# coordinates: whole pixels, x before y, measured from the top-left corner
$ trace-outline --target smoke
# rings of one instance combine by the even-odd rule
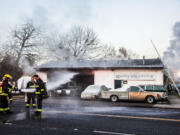
[[[32,67],[34,66],[31,66],[29,61],[25,58],[22,60],[21,66],[20,64],[22,71],[23,69],[23,74],[26,75],[30,75],[30,76],[36,73],[36,70]]]
[[[174,39],[170,41],[170,45],[164,53],[163,59],[166,64],[167,65],[171,68],[175,70],[176,70],[180,69],[180,22],[179,22],[175,23],[175,24],[173,28],[173,33]]]
[[[68,60],[73,59],[73,60],[75,59],[70,50],[70,49],[65,47],[66,41],[64,41],[64,37],[63,36],[61,37],[62,36],[55,37],[55,36],[52,38],[48,38],[46,43],[48,44],[47,49],[48,50],[46,54],[44,54],[49,56],[50,54],[53,59],[62,60]],[[62,55],[59,55],[60,54]]]
[[[47,85],[47,89],[49,90],[53,90],[62,85],[63,84],[67,83],[67,82],[71,81],[71,80],[77,73],[72,72],[64,70],[60,71],[56,71],[49,74],[50,77],[49,78]]]

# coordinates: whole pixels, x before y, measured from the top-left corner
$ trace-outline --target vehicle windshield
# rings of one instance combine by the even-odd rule
[[[92,85],[90,86],[89,86],[84,90],[87,92],[95,92],[100,90],[100,86]]]
[[[102,87],[101,85],[101,89],[105,91],[107,91],[111,89],[112,88],[107,88],[107,87],[103,85]]]

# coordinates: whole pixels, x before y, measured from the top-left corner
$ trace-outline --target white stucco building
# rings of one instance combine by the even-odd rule
[[[163,65],[161,61],[158,59],[135,59],[133,60],[121,60],[99,61],[64,61],[48,62],[37,67],[38,72],[41,77],[46,81],[48,82],[48,80],[51,76],[52,71],[53,72],[60,72],[65,70],[78,73],[72,80],[76,83],[77,86],[81,86],[82,90],[86,87],[91,84],[102,85],[104,85],[111,88],[117,88],[121,87],[125,83],[132,85],[154,84],[163,85],[164,81]]]
[[[103,84],[111,88],[119,87],[118,86],[118,80],[121,86],[122,86],[124,81],[125,81],[130,85],[139,85],[150,84],[159,85],[163,85],[164,77],[163,71],[159,69],[118,69],[114,70],[95,70],[94,74],[95,84],[99,85],[102,84]]]

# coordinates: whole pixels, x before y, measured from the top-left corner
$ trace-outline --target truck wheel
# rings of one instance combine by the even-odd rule
[[[155,98],[153,96],[150,96],[146,97],[146,102],[150,104],[156,103],[155,102]]]
[[[118,101],[118,97],[116,95],[112,95],[110,98],[112,102],[117,102]]]

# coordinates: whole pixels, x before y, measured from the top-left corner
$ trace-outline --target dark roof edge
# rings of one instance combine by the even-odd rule
[[[165,67],[116,67],[108,68],[110,67],[104,68],[106,67],[102,68],[98,67],[97,68],[95,67],[91,68],[87,67],[75,68],[70,67],[72,68],[61,68],[55,67],[57,68],[42,68],[36,69],[40,71],[41,70],[48,70],[50,69],[55,70],[56,69],[63,70],[61,69],[66,70],[66,69],[70,70],[77,69],[75,70],[80,69],[86,69],[95,70],[93,69],[102,70],[108,70],[111,69],[109,70],[123,69],[160,69],[160,70],[164,68]]]

